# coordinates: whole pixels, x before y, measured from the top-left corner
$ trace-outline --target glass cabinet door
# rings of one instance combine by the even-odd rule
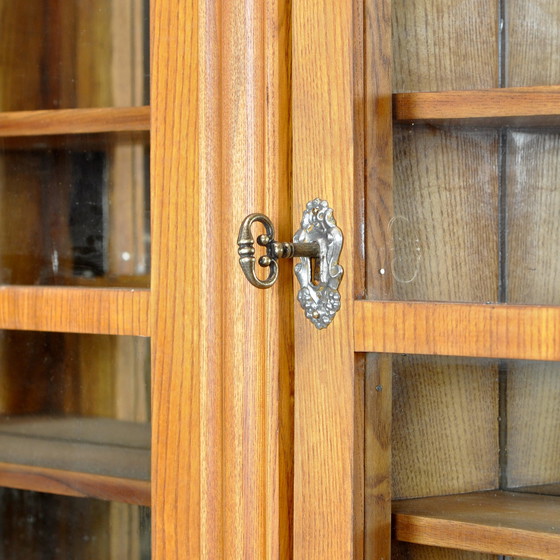
[[[149,0],[0,0],[0,280],[4,313],[0,329],[0,550],[1,558],[150,558],[150,347],[147,300],[150,281],[149,90]],[[142,315],[144,327],[133,326],[132,314]]]

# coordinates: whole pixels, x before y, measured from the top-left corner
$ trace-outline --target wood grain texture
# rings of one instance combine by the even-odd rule
[[[486,124],[488,126],[554,126],[560,121],[560,86],[546,86],[544,87],[511,88],[453,91],[400,93],[394,95],[394,116],[397,121],[431,122],[435,124],[439,122],[454,123],[464,126],[478,126]]]
[[[505,555],[522,556],[544,560],[555,560],[560,553],[560,528],[558,524],[560,509],[560,498],[505,492],[489,492],[414,500],[396,501],[393,505],[396,539],[422,544]]]
[[[146,336],[150,334],[149,321],[150,291],[143,289],[91,289],[79,288],[2,286],[0,290],[0,328],[24,330]]]
[[[295,351],[296,363],[295,396],[294,558],[307,560],[352,558],[354,553],[354,420],[354,359],[352,339],[352,301],[354,297],[354,208],[353,93],[353,7],[351,2],[342,3],[319,0],[309,2],[293,1],[293,132],[294,154],[293,187],[293,221],[298,224],[308,201],[320,197],[328,202],[334,210],[334,216],[345,237],[341,263],[345,270],[345,276],[340,288],[341,308],[330,327],[319,332],[305,317],[295,302]]]
[[[498,405],[498,367],[488,361],[448,357],[398,355],[393,357],[393,414],[392,449],[393,461],[392,484],[394,497],[420,497],[497,488],[499,471],[497,459],[498,427],[496,420]]]
[[[539,134],[522,131],[511,131],[507,138],[507,242],[508,252],[506,276],[508,301],[519,304],[535,304],[558,305],[560,301],[560,269],[556,248],[560,238],[557,225],[560,208],[560,198],[557,193],[560,138],[557,133]],[[511,362],[507,364],[507,459],[506,474],[508,486],[532,485],[557,482],[560,478],[558,455],[560,451],[560,413],[556,404],[560,389],[559,366],[554,363],[535,364]]]
[[[509,305],[448,304],[442,303],[355,301],[354,305],[355,321],[355,350],[359,352],[365,351],[399,353],[446,355],[536,360],[560,360],[560,328],[558,324],[560,311],[557,307]]]
[[[499,276],[498,243],[498,134],[492,131],[435,130],[429,127],[416,126],[410,127],[399,126],[395,131],[394,215],[386,226],[392,236],[393,245],[385,267],[376,273],[392,275],[394,299],[450,301],[497,301]]]
[[[219,108],[218,130],[221,160],[217,160],[222,187],[221,212],[213,218],[214,223],[221,222],[222,253],[220,257],[223,322],[221,326],[222,379],[223,449],[223,558],[279,558],[280,551],[290,556],[291,542],[288,513],[291,507],[291,454],[291,420],[283,415],[290,412],[293,336],[290,310],[286,310],[292,280],[289,269],[282,271],[280,283],[269,290],[257,290],[246,281],[239,266],[237,253],[230,249],[229,240],[236,240],[241,220],[248,214],[257,211],[265,212],[278,226],[278,234],[291,238],[290,191],[289,51],[290,17],[289,4],[275,1],[242,0],[227,3],[216,1],[215,8],[220,23],[213,35],[220,50],[218,72],[213,78],[220,82],[219,96],[215,102]],[[208,532],[207,541],[212,544],[215,536]]]
[[[36,111],[21,111],[0,113],[0,137],[15,137],[110,132],[127,131],[146,131],[150,129],[150,108],[146,106],[140,107],[117,107],[82,109],[67,109]]]
[[[146,480],[137,480],[125,477],[111,476],[36,466],[31,466],[18,463],[0,462],[0,479],[2,487],[19,489],[28,491],[43,492],[61,495],[92,498],[132,504],[149,506],[151,501],[150,482]]]
[[[365,242],[366,266],[365,272],[367,297],[374,299],[390,299],[392,291],[392,275],[378,273],[381,269],[388,268],[387,259],[391,252],[392,240],[387,226],[393,214],[392,73],[391,0],[373,0],[364,3],[364,38],[363,57],[365,116],[364,120],[365,168],[364,172],[365,202],[365,240],[356,235],[356,242]],[[391,558],[391,436],[392,384],[392,365],[390,356],[378,356],[371,354],[366,357],[364,424],[364,559]],[[355,167],[361,168],[358,162]]]
[[[152,3],[153,75],[152,102],[153,266],[154,421],[153,492],[155,558],[278,558],[280,550],[290,551],[288,511],[290,492],[285,470],[289,468],[291,448],[290,422],[280,418],[290,410],[290,343],[290,322],[278,314],[280,295],[291,281],[284,272],[284,288],[258,292],[244,279],[234,246],[242,219],[251,212],[262,211],[276,219],[282,201],[288,201],[289,138],[287,69],[282,68],[289,15],[280,4],[258,1],[209,2],[158,0]]]
[[[558,51],[560,47],[560,5],[554,0],[509,0],[506,4],[506,25],[505,29],[507,61],[506,68],[506,86],[529,86],[556,85],[560,83],[560,65],[558,61]]]
[[[391,252],[376,274],[391,276],[393,285],[392,298],[409,300],[462,301],[497,301],[499,280],[498,244],[499,186],[498,171],[499,137],[495,132],[398,125],[394,131],[394,168],[393,215],[386,226],[392,239]],[[448,359],[417,356],[393,357],[393,495],[435,495],[450,491],[467,491],[487,489],[497,484],[497,426],[493,419],[498,415],[497,369],[480,364],[463,365]],[[412,2],[397,0],[393,5],[393,88],[395,92],[430,92],[495,88],[499,85],[498,45],[499,1],[473,0],[424,0]],[[470,558],[474,553],[404,545],[394,551],[395,558],[445,560]],[[405,326],[399,323],[394,340],[401,342],[409,336]],[[368,329],[380,326],[379,336],[391,327],[367,320]],[[473,453],[481,460],[480,467],[471,460]],[[479,431],[470,431],[471,426],[479,426]]]
[[[399,92],[489,88],[498,86],[498,0],[464,0],[460,2],[451,2],[447,0],[426,0],[411,2],[407,0],[397,0],[393,5],[394,91]]]
[[[200,399],[201,381],[208,375],[201,354],[203,338],[200,329],[205,327],[205,299],[202,287],[201,248],[207,241],[203,232],[199,158],[200,150],[199,135],[201,127],[199,115],[199,29],[197,1],[154,0],[151,5],[152,101],[151,183],[152,201],[152,375],[152,554],[155,559],[201,558],[201,512],[203,496],[201,485],[201,419]],[[195,248],[185,252],[187,246]]]

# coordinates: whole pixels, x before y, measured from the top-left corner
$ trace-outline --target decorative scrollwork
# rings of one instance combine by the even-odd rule
[[[340,308],[340,296],[338,288],[343,275],[343,268],[337,263],[343,244],[343,236],[341,230],[337,227],[333,212],[327,201],[317,198],[312,201],[308,202],[301,221],[301,226],[294,236],[294,243],[317,243],[320,248],[320,256],[315,259],[301,257],[301,261],[295,267],[295,272],[301,287],[298,293],[298,300],[305,313],[306,317],[319,329],[326,328],[332,321],[336,313]]]

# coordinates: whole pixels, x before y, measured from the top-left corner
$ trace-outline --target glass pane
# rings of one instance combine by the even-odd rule
[[[150,252],[149,205],[149,142],[147,134],[123,134],[78,135],[32,139],[0,139],[0,284],[114,286],[149,287]]]
[[[503,52],[507,59],[505,65],[507,76],[506,86],[529,86],[556,85],[560,83],[560,3],[556,0],[509,0],[504,3],[506,7],[505,16],[506,46]]]
[[[560,267],[556,252],[559,243],[560,192],[558,188],[560,153],[560,133],[555,129],[537,130],[510,129],[506,131],[401,125],[395,127],[393,213],[385,225],[391,241],[385,264],[377,273],[391,275],[394,299],[556,305],[560,304]]]
[[[374,525],[385,497],[384,481],[390,478],[394,534],[404,542],[393,542],[392,553],[393,560],[436,558],[443,560],[496,559],[494,555],[462,552],[463,548],[504,554],[519,550],[515,557],[544,558],[543,551],[555,549],[559,532],[560,498],[560,415],[560,363],[512,360],[498,360],[442,356],[369,354],[366,380],[365,471],[365,512]],[[520,545],[516,537],[522,529],[534,536]],[[446,544],[450,549],[426,547],[427,542]],[[392,400],[392,414],[389,405],[381,395]],[[390,448],[384,441],[390,432]],[[391,472],[384,460],[390,458]],[[463,530],[468,525],[476,529]]]
[[[0,335],[1,366],[0,395],[0,462],[20,464],[144,480],[149,480],[150,458],[150,358],[149,339],[136,337],[11,331],[2,331]]]
[[[413,355],[372,355],[369,379],[379,379],[378,372],[385,367],[392,375],[392,498],[411,498],[465,493],[496,489],[560,495],[560,406],[560,363],[532,361]],[[372,387],[365,394],[375,395],[377,387]]]
[[[385,226],[392,241],[386,264],[378,273],[393,275],[393,298],[450,301],[497,301],[499,293],[499,176],[498,172],[499,132],[492,130],[435,129],[427,126],[396,126],[394,133],[394,213]]]
[[[148,104],[149,43],[148,38],[148,0],[26,0],[22,2],[0,0],[0,111],[143,105]]]
[[[0,557],[5,560],[52,560],[69,559],[148,560],[151,556],[150,527],[150,508],[89,499],[75,498],[0,488]]]

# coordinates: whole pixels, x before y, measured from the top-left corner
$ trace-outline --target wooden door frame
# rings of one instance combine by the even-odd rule
[[[291,542],[289,474],[292,450],[290,400],[292,331],[290,314],[280,317],[278,309],[291,287],[290,273],[283,273],[279,284],[267,292],[254,289],[244,278],[237,261],[236,240],[240,222],[249,212],[264,211],[278,224],[279,235],[290,235],[290,216],[279,208],[289,206],[289,93],[285,52],[289,34],[289,4],[280,0],[151,0],[152,88],[151,160],[153,273],[151,290],[153,406],[152,469],[153,555],[155,559],[196,558],[288,558]]]

